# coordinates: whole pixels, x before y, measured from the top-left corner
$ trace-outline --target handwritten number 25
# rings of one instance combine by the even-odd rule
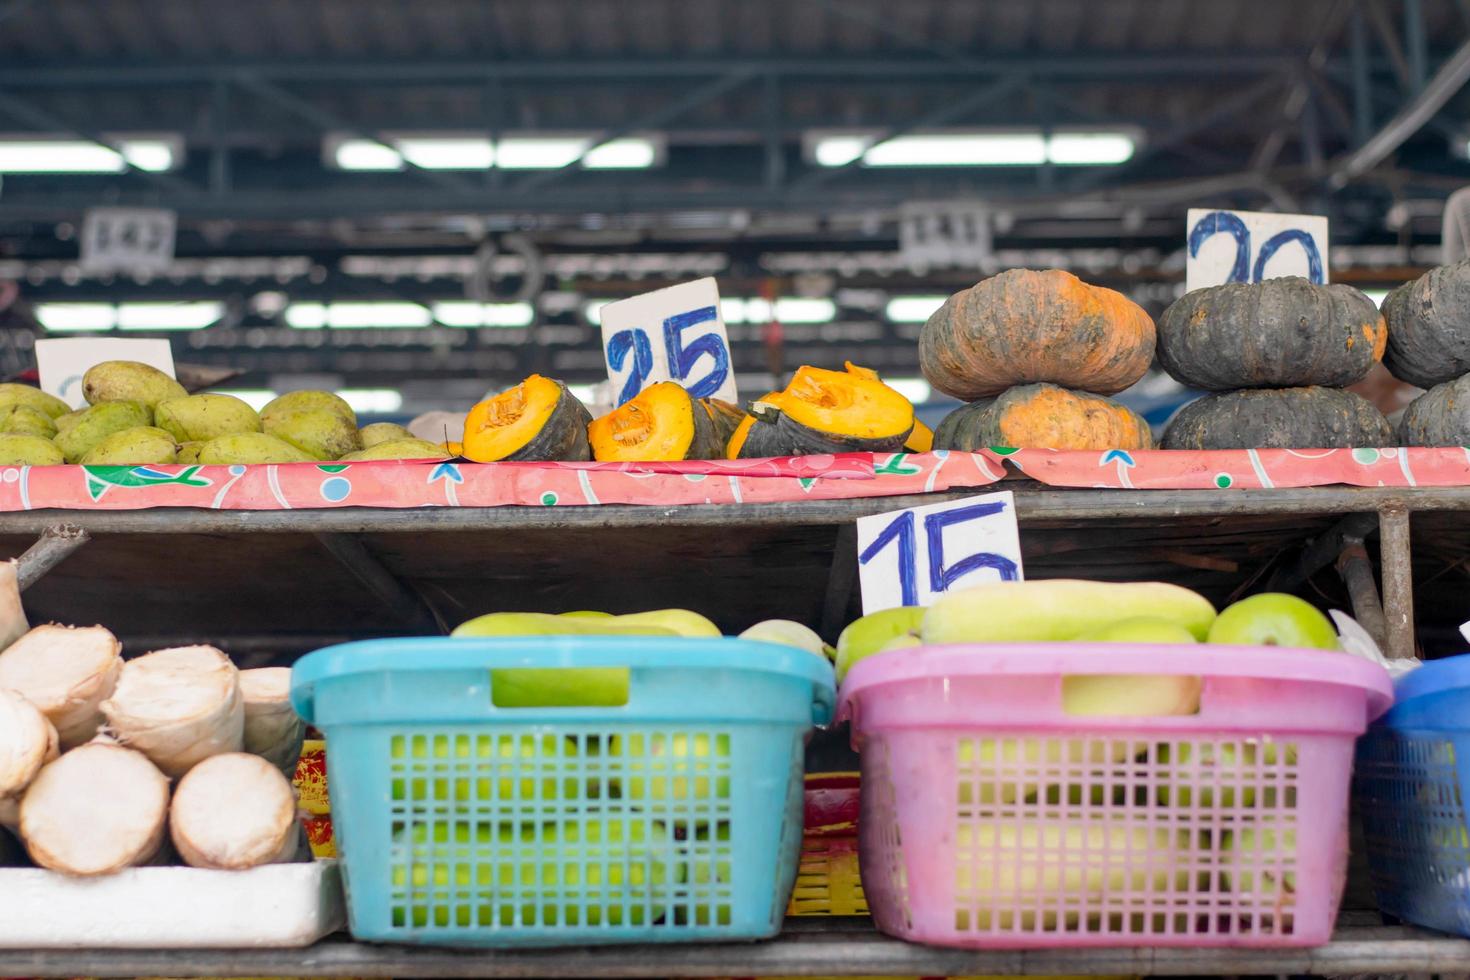
[[[982,552],[966,556],[951,566],[945,566],[943,530],[950,525],[964,523],[1002,512],[1006,504],[996,501],[930,514],[924,518],[928,555],[929,589],[931,593],[943,593],[956,581],[973,571],[984,568],[996,570],[1004,582],[1018,579],[1018,569],[1015,562],[1003,555]],[[906,511],[890,522],[859,556],[860,564],[867,564],[884,550],[890,542],[895,542],[898,550],[898,566],[903,605],[919,605],[915,515],[912,511]]]
[[[664,338],[668,355],[671,375],[688,389],[691,396],[697,398],[708,397],[717,393],[729,375],[730,366],[728,349],[716,333],[706,333],[696,336],[688,345],[684,345],[683,334],[685,330],[716,319],[716,307],[708,306],[669,317],[664,320]],[[707,374],[692,384],[687,382],[700,355],[708,355],[714,364]]]
[[[619,406],[628,401],[639,393],[653,369],[653,354],[651,344],[646,332],[637,328],[629,328],[617,332],[608,340],[607,351],[608,361],[613,370],[621,371],[631,355],[632,359],[627,380],[618,397]]]

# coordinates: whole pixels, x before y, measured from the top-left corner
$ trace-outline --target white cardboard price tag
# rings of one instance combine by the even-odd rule
[[[84,217],[80,245],[80,263],[83,269],[92,272],[124,272],[157,274],[167,272],[174,259],[177,216],[173,210],[162,209],[101,207],[87,210]]]
[[[617,405],[625,403],[654,382],[673,380],[684,386],[695,398],[714,397],[735,403],[738,399],[725,324],[721,315],[718,289],[714,278],[704,278],[603,305],[600,311],[603,350]]]
[[[990,581],[1023,579],[1022,559],[1012,491],[1004,491],[865,517],[857,519],[857,543],[861,591],[864,613],[901,606],[928,605],[947,591]]]
[[[173,377],[175,370],[170,342],[165,339],[91,338],[37,339],[35,346],[40,386],[42,390],[65,401],[74,408],[86,407],[82,391],[82,376],[88,368],[103,361],[116,360],[137,361],[151,365]]]
[[[1301,276],[1321,285],[1329,281],[1329,249],[1328,220],[1325,216],[1218,210],[1192,208],[1187,211],[1186,291],[1233,282],[1254,282],[1284,276]]]

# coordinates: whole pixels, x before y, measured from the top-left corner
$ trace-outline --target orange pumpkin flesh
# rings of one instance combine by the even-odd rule
[[[591,457],[586,444],[585,427],[591,415],[561,382],[538,375],[531,375],[520,384],[474,406],[466,418],[462,449],[467,458],[480,462],[508,460],[585,460]]]
[[[642,462],[716,458],[722,449],[709,411],[693,399],[683,387],[672,381],[652,384],[630,401],[592,422],[588,428],[589,441],[595,458],[600,461],[633,461]]]
[[[913,406],[898,392],[881,383],[873,371],[848,365],[846,371],[838,372],[807,366],[799,368],[788,387],[768,403],[773,404],[793,423],[815,432],[853,441],[871,441],[905,437],[914,428]]]
[[[933,450],[934,433],[927,425],[916,419],[912,430],[904,445],[905,450],[915,453],[926,453]]]
[[[751,429],[756,423],[755,417],[747,414],[737,427],[727,442],[725,457],[729,459],[741,459],[741,451],[749,436]]]

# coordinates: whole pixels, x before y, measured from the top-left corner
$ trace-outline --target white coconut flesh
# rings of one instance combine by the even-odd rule
[[[168,779],[142,754],[120,746],[98,743],[77,747],[41,769],[20,803],[19,833],[32,859],[41,866],[73,875],[88,876],[108,874],[150,861],[163,843],[169,802]]]
[[[195,766],[177,785],[170,811],[171,836],[180,856],[192,867],[235,870],[292,860],[298,850],[300,831],[292,787],[280,770],[259,756],[243,753],[229,753],[211,757]]]
[[[19,589],[17,564],[14,560],[0,563],[0,649],[8,647],[30,629],[23,607]]]
[[[263,757],[288,775],[294,772],[300,753],[304,732],[304,723],[296,713],[289,699],[291,669],[282,667],[242,670],[239,674],[239,685],[244,704],[244,750]]]
[[[59,752],[58,736],[54,727],[42,712],[17,692],[0,689],[0,798],[16,798],[34,778],[44,764],[55,759]]]
[[[100,626],[78,628],[44,624],[28,631],[0,654],[0,687],[20,692],[54,724],[64,750],[91,740],[102,720],[100,703],[112,694],[122,668],[121,647],[114,634]]]
[[[244,715],[236,668],[224,653],[213,647],[201,645],[159,650],[126,662],[112,695],[102,706],[109,732],[121,743],[142,751],[168,776],[179,777],[203,759],[226,752],[237,752],[242,748]]]

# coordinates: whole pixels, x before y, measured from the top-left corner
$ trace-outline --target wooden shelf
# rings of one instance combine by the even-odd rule
[[[1359,924],[1342,925],[1330,945],[1313,949],[1062,949],[1027,951],[968,951],[913,945],[878,935],[864,919],[792,919],[780,937],[763,943],[583,947],[553,950],[462,950],[360,944],[335,937],[303,950],[94,950],[0,951],[0,975],[33,977],[144,976],[602,977],[917,976],[1102,974],[1107,975],[1320,975],[1470,972],[1470,941],[1408,928],[1365,924],[1372,917],[1358,912]]]

